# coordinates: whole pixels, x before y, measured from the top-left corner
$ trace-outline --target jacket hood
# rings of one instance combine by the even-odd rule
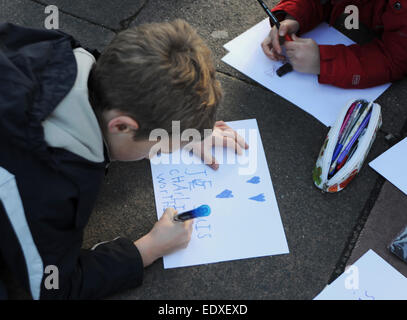
[[[34,152],[41,158],[49,157],[41,123],[49,115],[68,93],[74,84],[78,72],[72,48],[79,45],[72,37],[59,31],[42,30],[22,27],[7,23],[2,23],[0,29],[0,139],[4,138],[16,145]]]
[[[48,146],[55,148],[60,148],[75,154],[89,161],[100,163],[105,161],[103,137],[97,118],[89,101],[88,90],[88,80],[90,72],[96,60],[89,52],[82,48],[78,48],[74,50],[78,71],[76,80],[74,85],[68,94],[43,123],[44,133],[44,138]]]

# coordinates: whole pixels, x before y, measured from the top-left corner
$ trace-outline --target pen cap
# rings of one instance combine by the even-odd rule
[[[211,210],[209,206],[207,205],[202,205],[198,207],[189,211],[177,214],[174,218],[175,221],[181,221],[181,222],[196,218],[205,217],[209,216],[211,214]]]
[[[198,216],[200,217],[209,216],[211,212],[211,210],[209,206],[207,205],[203,205],[199,207],[194,210],[196,211]]]
[[[362,99],[356,99],[349,102],[341,111],[335,123],[330,129],[319,154],[312,175],[313,181],[316,186],[324,192],[335,193],[340,191],[347,187],[350,182],[354,179],[361,170],[365,161],[374,142],[378,131],[382,124],[381,108],[379,104],[372,102],[368,102]],[[352,123],[352,117],[348,117],[348,112],[357,102],[365,102],[371,113],[367,126],[364,130],[357,130],[363,122],[363,116],[367,116],[368,112],[363,113],[361,111],[359,119],[356,113]],[[351,152],[346,153],[347,157],[340,157],[340,153],[344,151],[351,141],[355,141]],[[343,158],[345,159],[339,166],[334,164],[334,154],[337,155],[336,159]],[[354,125],[354,130],[345,130],[346,124],[345,119]],[[339,147],[340,152],[338,152],[338,145],[340,141],[345,141],[342,149]],[[348,131],[348,139],[343,139],[343,132]],[[359,132],[361,134],[353,139],[351,138]],[[334,171],[332,176],[332,167],[340,169]],[[363,112],[363,107],[359,109]]]

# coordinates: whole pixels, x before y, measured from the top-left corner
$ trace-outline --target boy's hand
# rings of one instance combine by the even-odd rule
[[[320,74],[320,53],[318,44],[314,40],[310,39],[303,39],[293,35],[292,37],[293,41],[288,42],[285,44],[287,56],[294,69],[299,72],[307,73],[312,74]]]
[[[283,51],[280,44],[280,37],[283,37],[288,34],[291,35],[297,33],[300,27],[300,26],[297,20],[290,16],[288,16],[285,20],[280,23],[280,27],[279,31],[275,25],[272,29],[269,34],[266,38],[262,43],[262,48],[265,54],[271,59],[275,61],[283,61],[287,58],[283,55]]]
[[[248,149],[249,147],[243,138],[234,130],[230,127],[223,121],[219,121],[215,123],[212,135],[204,140],[201,144],[201,148],[193,148],[193,152],[204,161],[204,163],[211,167],[213,170],[217,170],[220,167],[216,160],[212,155],[212,147],[220,146],[230,148],[236,151],[238,155],[243,155],[243,149]]]
[[[146,235],[140,239],[134,242],[140,253],[143,259],[144,267],[151,265],[154,261],[163,256],[171,253],[179,249],[186,248],[191,238],[192,230],[193,220],[189,220],[185,222],[175,222],[173,219],[178,212],[172,208],[168,208],[164,213],[161,218],[154,226],[152,230]]]

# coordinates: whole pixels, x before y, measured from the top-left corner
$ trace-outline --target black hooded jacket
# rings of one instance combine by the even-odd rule
[[[97,299],[141,284],[143,275],[143,263],[139,252],[131,240],[121,238],[99,245],[93,250],[82,250],[83,232],[93,208],[105,171],[106,162],[94,163],[64,149],[50,148],[45,141],[42,123],[73,87],[78,67],[72,50],[80,45],[70,36],[58,31],[40,30],[21,27],[7,23],[0,25],[0,255],[14,275],[31,294],[34,299]],[[48,277],[52,275],[54,279],[50,288]]]

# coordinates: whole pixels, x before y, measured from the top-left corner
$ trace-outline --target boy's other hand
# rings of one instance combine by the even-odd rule
[[[294,69],[299,72],[307,73],[316,75],[320,74],[320,53],[318,44],[314,40],[310,39],[304,39],[293,35],[292,37],[293,41],[285,43],[287,56]]]
[[[219,121],[215,123],[212,135],[206,138],[201,144],[201,148],[193,148],[193,152],[204,161],[204,163],[211,167],[213,170],[217,170],[219,166],[216,159],[212,155],[212,147],[226,147],[234,150],[239,155],[243,155],[243,149],[248,149],[249,145],[245,141],[240,135],[223,121]],[[200,154],[196,153],[200,151]]]
[[[283,55],[283,51],[280,44],[280,37],[284,37],[286,34],[291,35],[297,33],[300,27],[298,21],[293,18],[289,16],[280,23],[280,27],[279,31],[275,25],[272,29],[269,34],[266,38],[262,43],[262,48],[267,57],[275,61],[283,61],[287,58]]]
[[[186,248],[191,238],[192,230],[193,220],[189,220],[185,222],[178,222],[174,221],[174,217],[178,212],[172,208],[167,208],[161,218],[154,226],[152,230],[146,235],[140,239],[134,242],[142,257],[143,261],[144,267],[151,265],[154,261],[165,255],[169,254],[180,249]]]

